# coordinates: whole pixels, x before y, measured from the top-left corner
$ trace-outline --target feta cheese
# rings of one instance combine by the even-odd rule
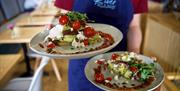
[[[75,36],[80,40],[84,40],[86,38],[83,34],[83,32],[77,32],[79,33]]]
[[[105,59],[99,59],[99,61],[105,61]]]
[[[130,52],[129,55],[129,57],[134,58],[135,57],[135,53],[134,52]]]
[[[71,31],[73,31],[73,28],[70,28]]]
[[[57,24],[59,25],[57,25],[50,30],[49,31],[49,35],[47,36],[53,39],[55,38],[59,38],[58,39],[63,37],[63,32],[62,34],[63,30],[63,27],[65,26],[61,25]]]
[[[82,43],[78,42],[74,39],[71,45],[76,48],[82,47],[86,47],[85,46],[83,42]]]
[[[105,80],[106,84],[107,83],[111,82],[109,80]]]
[[[116,64],[114,64],[113,67],[116,68],[119,66]]]
[[[98,59],[100,60],[96,60],[95,63],[98,63],[98,61],[104,62],[106,60],[104,59]]]
[[[114,76],[114,80],[117,80],[115,81],[119,80],[118,77],[119,79],[118,75],[116,75]]]
[[[131,61],[131,58],[128,56],[123,56],[122,59],[124,61]]]

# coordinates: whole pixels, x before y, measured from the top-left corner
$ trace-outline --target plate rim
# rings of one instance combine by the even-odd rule
[[[89,55],[91,56],[87,56],[89,57],[93,57],[91,55],[93,54],[98,54],[96,55],[101,54],[110,50],[117,46],[122,40],[124,36],[123,37],[123,33],[119,29],[114,26],[108,24],[100,23],[89,23],[87,24],[91,26],[94,25],[102,25],[100,26],[104,25],[103,26],[111,27],[117,30],[118,30],[120,31],[116,31],[121,35],[121,39],[118,40],[118,41],[107,47],[99,50],[91,51],[83,53],[73,54],[50,54],[45,52],[41,52],[39,51],[32,47],[34,46],[31,44],[33,39],[40,34],[41,34],[41,32],[33,36],[29,44],[30,48],[30,49],[38,54],[43,56],[47,56],[53,58],[76,58],[74,59],[81,58],[88,58],[86,57],[82,57],[84,56]]]
[[[116,51],[112,52],[109,52],[97,55],[89,59],[84,68],[84,72],[87,80],[93,84],[95,86],[103,90],[108,91],[119,91],[117,89],[113,89],[103,85],[100,86],[88,78],[86,68],[87,70],[87,64],[91,61],[93,60],[91,59],[95,59],[99,56],[101,56],[114,53],[120,53],[129,52],[127,51]],[[160,68],[163,74],[162,73],[163,77],[159,84],[152,88],[147,90],[147,91],[151,91],[156,89],[157,88],[164,82],[165,78],[164,71],[160,64],[155,62],[153,62],[153,60],[149,57],[145,55],[141,54],[137,54],[141,56],[141,57],[145,57],[152,60],[152,62],[157,64],[157,66],[158,64]],[[141,91],[141,89],[138,89],[138,91],[140,90]]]

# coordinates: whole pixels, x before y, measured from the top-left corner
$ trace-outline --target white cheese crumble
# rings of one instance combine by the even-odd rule
[[[117,80],[115,81],[119,80],[118,77],[118,75],[115,75],[114,78],[114,80]]]
[[[84,40],[86,38],[83,34],[83,32],[77,32],[79,33],[75,36],[80,40]]]
[[[71,31],[73,31],[73,28],[70,28]]]
[[[114,64],[113,67],[116,68],[118,67],[118,64]]]
[[[122,60],[125,61],[131,61],[131,58],[128,56],[126,55],[122,57]]]
[[[82,43],[78,42],[77,43],[75,39],[74,39],[71,45],[76,48],[86,47],[85,46],[83,42]]]
[[[107,83],[111,82],[109,80],[105,80],[106,84]]]
[[[134,52],[130,52],[129,55],[129,57],[134,58],[136,56]]]
[[[63,32],[62,34],[63,28],[65,26],[61,25],[57,24],[59,25],[57,25],[50,30],[49,31],[49,35],[47,37],[53,38],[51,39],[58,38],[59,39],[63,37]]]

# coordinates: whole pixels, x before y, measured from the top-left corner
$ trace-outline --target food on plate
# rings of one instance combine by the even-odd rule
[[[150,85],[155,79],[155,64],[153,63],[146,63],[141,59],[140,59],[139,55],[133,52],[125,52],[120,54],[114,53],[110,56],[112,57],[108,59],[101,59],[95,60],[95,64],[97,64],[97,67],[94,68],[94,79],[95,83],[104,85],[111,88],[121,90],[126,90],[135,89],[144,88]]]
[[[95,30],[96,29],[87,24],[87,21],[88,17],[84,14],[77,12],[67,12],[69,13],[61,14],[59,18],[59,20],[58,18],[59,23],[49,30],[49,34],[46,37],[43,42],[39,44],[41,48],[45,49],[48,53],[57,54],[67,54],[80,53],[97,50],[108,47],[114,43],[114,39],[113,38],[110,34]]]

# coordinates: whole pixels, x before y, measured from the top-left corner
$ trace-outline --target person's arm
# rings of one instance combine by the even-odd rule
[[[64,9],[70,11],[72,10],[74,2],[74,0],[55,0],[54,4],[55,6],[56,7],[62,9]]]
[[[134,14],[134,16],[129,26],[129,29],[127,37],[127,47],[128,49],[126,50],[133,52],[139,53],[140,51],[141,43],[142,39],[142,35],[140,25],[140,14]]]

